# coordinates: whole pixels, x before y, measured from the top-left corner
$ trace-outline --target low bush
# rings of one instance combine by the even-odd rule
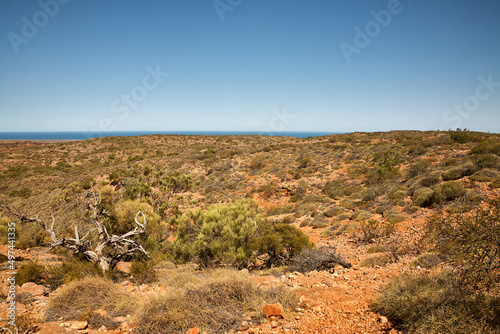
[[[413,201],[416,206],[423,207],[427,207],[431,206],[434,202],[435,198],[434,197],[434,192],[432,189],[428,188],[420,188],[415,191],[413,195]]]
[[[326,218],[322,216],[316,216],[313,220],[309,225],[310,226],[314,229],[323,228],[330,226],[330,224]]]
[[[483,154],[479,155],[473,155],[472,158],[473,159],[477,169],[483,169],[487,168],[494,169],[499,169],[500,167],[500,156],[493,154]]]
[[[360,262],[360,267],[374,267],[379,266],[381,267],[389,263],[391,263],[391,260],[384,254],[376,254],[368,256]]]
[[[457,130],[450,130],[449,133],[450,139],[454,141],[456,143],[466,143],[472,140],[473,139],[473,135],[470,131],[466,129],[461,130],[463,129],[458,128]]]
[[[368,249],[366,250],[368,254],[381,253],[385,252],[386,250],[386,248],[381,245],[376,244],[372,244],[366,248]]]
[[[338,223],[333,223],[335,224],[331,226],[322,232],[320,235],[323,238],[328,238],[337,235],[338,231],[341,226],[341,224],[337,222]]]
[[[472,148],[471,153],[476,154],[493,154],[499,156],[500,156],[500,142],[497,138],[496,140],[487,139],[482,141]]]
[[[476,170],[475,164],[470,161],[467,162],[458,166],[445,169],[442,173],[441,175],[443,180],[445,181],[456,180],[463,178],[463,177],[472,175]]]
[[[500,188],[500,177],[497,177],[496,179],[492,181],[489,185],[489,187],[493,189],[497,189]]]
[[[61,285],[66,284],[72,281],[89,277],[102,276],[103,274],[102,270],[96,265],[84,259],[83,260],[77,257],[68,262],[63,262],[57,265],[47,267],[46,283],[50,288],[52,290],[58,289]]]
[[[446,333],[469,334],[491,334],[500,332],[500,315],[497,308],[500,302],[498,297],[472,293],[464,293],[453,274],[445,272],[434,276],[426,275],[404,274],[397,277],[388,283],[373,305],[373,311],[386,316],[395,324],[408,333],[422,333],[437,334]]]
[[[365,221],[373,216],[373,214],[365,210],[358,210],[354,212],[354,214],[350,218],[359,222]]]
[[[424,175],[428,173],[432,164],[429,160],[425,159],[420,159],[415,162],[408,167],[408,171],[406,177],[407,179],[411,179],[417,176]]]
[[[41,284],[44,283],[47,277],[47,271],[44,266],[38,264],[30,261],[31,262],[24,263],[18,268],[16,276],[16,283],[21,286],[27,282],[33,282],[37,284]]]
[[[345,220],[350,219],[351,215],[350,213],[344,213],[334,217],[333,220],[334,223],[340,222]]]
[[[325,195],[333,199],[340,199],[345,196],[349,196],[361,190],[361,187],[357,184],[351,181],[344,179],[339,179],[327,182],[323,187],[322,190]]]
[[[471,180],[479,182],[491,182],[495,180],[500,174],[497,170],[493,169],[486,168],[479,171],[473,174],[470,178]]]
[[[153,261],[149,260],[136,260],[131,263],[130,273],[133,277],[136,284],[139,285],[152,283],[158,281]]]
[[[384,213],[383,215],[386,220],[392,223],[398,223],[407,220],[408,218],[406,215],[394,210],[389,210],[385,212]]]
[[[389,210],[392,210],[392,205],[388,204],[382,204],[378,206],[377,206],[375,210],[375,213],[383,215],[382,214],[385,212]]]
[[[497,239],[500,234],[500,200],[496,199],[486,205],[480,205],[470,212],[465,214],[460,213],[443,216],[437,216],[429,221],[426,227],[425,240],[431,243],[434,250],[446,256],[447,261],[456,268],[457,275],[466,285],[478,290],[495,290],[500,288],[500,261],[500,247]]]
[[[444,199],[449,200],[451,200],[464,195],[465,191],[465,189],[462,182],[458,181],[451,181],[443,184],[441,191]]]
[[[327,217],[332,217],[337,216],[344,213],[348,213],[346,212],[350,211],[345,208],[337,205],[327,209],[323,214]]]
[[[359,230],[358,237],[358,241],[362,243],[369,243],[373,242],[382,237],[388,236],[395,231],[395,224],[390,222],[381,222],[374,219],[369,219],[366,221],[362,222]]]
[[[352,265],[346,261],[342,255],[333,247],[322,247],[314,249],[306,249],[302,251],[293,258],[292,263],[292,269],[301,272],[309,272],[315,270],[327,270],[332,271],[336,265],[340,265],[346,268],[350,268]]]
[[[337,233],[338,235],[343,234],[350,233],[356,230],[357,226],[356,224],[352,223],[347,223],[343,225],[342,225],[340,229],[339,229]]]
[[[391,204],[394,205],[402,205],[404,204],[403,200],[408,196],[409,189],[405,186],[395,186],[387,195],[388,199],[389,199]]]
[[[438,255],[433,253],[424,253],[420,255],[413,262],[412,260],[411,266],[415,267],[419,266],[419,267],[427,269],[431,269],[435,267],[440,263],[442,262],[442,258]]]

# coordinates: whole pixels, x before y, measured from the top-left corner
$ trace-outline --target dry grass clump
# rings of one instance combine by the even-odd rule
[[[262,318],[261,309],[267,303],[281,303],[285,309],[294,308],[297,302],[296,298],[289,290],[282,286],[262,288],[251,283],[246,276],[235,271],[225,270],[206,271],[199,273],[184,269],[177,272],[178,276],[170,282],[179,288],[181,280],[192,283],[185,285],[184,289],[178,289],[175,293],[153,297],[145,302],[143,307],[137,316],[137,331],[141,333],[186,333],[189,328],[196,327],[209,333],[223,333],[238,326],[238,321],[242,319],[243,314],[248,314],[258,320]]]
[[[61,318],[64,320],[84,320],[88,321],[91,327],[100,327],[104,321],[111,322],[111,317],[122,316],[134,313],[138,305],[136,298],[122,290],[116,285],[109,281],[99,277],[88,277],[81,280],[71,282],[65,286],[49,299],[48,307],[45,314],[45,321],[55,321]],[[100,309],[106,310],[109,319],[99,319],[103,317],[94,312]]]
[[[380,266],[380,267],[392,262],[390,258],[385,254],[376,254],[368,256],[360,263],[360,267],[373,267]]]
[[[498,296],[489,295],[464,291],[452,273],[445,272],[434,276],[424,275],[404,274],[393,279],[384,289],[373,305],[373,310],[386,316],[394,323],[409,333],[420,333],[439,334],[443,333],[472,334],[487,334],[500,333],[500,317],[498,311],[498,307],[500,303]]]

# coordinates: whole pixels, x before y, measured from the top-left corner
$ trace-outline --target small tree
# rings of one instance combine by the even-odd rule
[[[311,247],[311,243],[303,232],[290,225],[272,223],[263,218],[256,202],[250,199],[236,201],[232,204],[211,206],[205,211],[198,210],[189,211],[174,219],[173,223],[177,225],[176,238],[174,242],[174,249],[178,259],[186,261],[195,260],[203,266],[226,264],[241,267],[245,267],[261,255],[267,255],[266,262],[268,266],[286,263],[292,256],[305,247]]]

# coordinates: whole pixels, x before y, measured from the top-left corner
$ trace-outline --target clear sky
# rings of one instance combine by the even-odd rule
[[[323,131],[330,132],[411,129],[423,130],[464,128],[500,133],[500,0],[174,0],[60,0],[22,1],[0,1],[0,131],[89,131],[93,130],[216,131]]]

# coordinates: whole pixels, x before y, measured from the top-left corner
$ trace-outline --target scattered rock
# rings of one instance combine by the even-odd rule
[[[61,326],[62,325],[56,322],[50,322],[48,323],[42,323],[38,325],[38,329],[37,334],[78,334],[77,330]]]
[[[198,334],[200,333],[198,328],[196,327],[189,329],[187,333],[188,334]]]
[[[39,296],[43,296],[48,294],[50,290],[46,287],[42,285],[38,285],[32,282],[27,282],[22,285],[21,290],[23,292],[25,292],[30,294],[35,297]]]
[[[263,307],[263,311],[264,313],[268,318],[273,317],[284,318],[284,313],[281,304],[268,304]]]
[[[87,321],[71,321],[69,322],[68,323],[70,328],[78,330],[82,330],[87,328],[88,326],[88,325]]]

